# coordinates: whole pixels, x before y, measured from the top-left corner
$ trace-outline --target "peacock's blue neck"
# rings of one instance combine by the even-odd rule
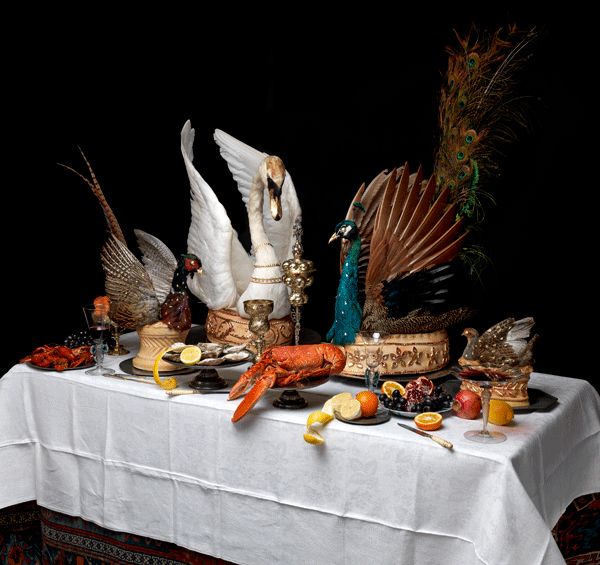
[[[353,241],[344,263],[335,303],[335,320],[327,335],[327,340],[337,345],[341,345],[354,342],[356,333],[360,328],[362,310],[358,300],[358,265],[361,246],[361,239],[359,235]]]

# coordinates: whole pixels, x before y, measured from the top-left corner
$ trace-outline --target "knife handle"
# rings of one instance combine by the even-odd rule
[[[453,449],[453,444],[443,439],[436,436],[430,435],[430,438],[437,443],[449,449]]]

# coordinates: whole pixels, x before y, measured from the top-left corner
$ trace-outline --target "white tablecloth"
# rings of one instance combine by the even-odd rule
[[[356,426],[334,420],[324,429],[325,444],[314,447],[303,440],[307,416],[336,392],[360,390],[362,382],[334,378],[320,387],[303,392],[310,405],[302,410],[282,410],[271,406],[279,391],[270,391],[243,420],[234,425],[230,420],[238,401],[227,402],[226,395],[168,396],[156,385],[86,375],[83,370],[56,373],[16,365],[0,381],[0,507],[34,499],[44,507],[90,520],[104,527],[173,542],[190,549],[243,564],[285,563],[289,565],[391,563],[547,564],[564,563],[550,531],[568,504],[579,495],[600,491],[600,397],[587,381],[533,373],[529,386],[558,397],[558,403],[549,411],[517,414],[511,424],[502,428],[509,440],[497,445],[478,445],[463,438],[464,431],[481,427],[481,418],[468,422],[448,413],[436,434],[454,443],[453,451],[397,426],[397,418],[378,426]],[[135,353],[138,336],[129,333],[122,342]],[[240,368],[221,371],[226,379],[235,381]],[[111,357],[107,364],[118,370],[122,357]],[[182,388],[192,377],[178,377]]]

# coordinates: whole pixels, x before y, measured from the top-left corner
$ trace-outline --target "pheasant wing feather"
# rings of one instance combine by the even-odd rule
[[[269,241],[274,247],[278,259],[282,261],[292,257],[292,248],[295,242],[293,227],[297,218],[301,216],[301,209],[294,185],[290,173],[286,170],[286,177],[282,189],[281,201],[282,205],[282,218],[278,221],[273,220],[270,211],[268,201],[265,197],[263,212],[263,225]],[[238,186],[243,201],[248,209],[250,191],[252,186],[254,176],[262,160],[269,155],[251,147],[217,128],[214,135],[215,141],[219,145],[221,155],[225,160],[232,175]]]
[[[177,267],[177,260],[175,256],[167,246],[159,239],[141,230],[134,230],[142,256],[142,261],[147,272],[150,277],[158,299],[162,304],[171,290],[172,281],[174,272]]]
[[[120,311],[123,317],[120,321],[121,326],[130,329],[157,322],[160,314],[160,304],[158,300],[150,277],[142,264],[131,252],[115,235],[111,236],[101,250],[101,260],[105,273],[105,288],[108,298],[122,303],[126,306]]]
[[[191,187],[191,209],[192,217],[188,237],[188,250],[200,259],[204,276],[188,279],[188,289],[211,309],[234,308],[242,287],[248,283],[252,269],[251,261],[240,242],[225,209],[218,199],[213,190],[197,171],[192,163],[193,159],[193,150],[194,132],[188,120],[181,131],[181,148]]]

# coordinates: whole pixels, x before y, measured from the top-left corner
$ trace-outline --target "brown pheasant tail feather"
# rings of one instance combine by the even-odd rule
[[[70,167],[59,163],[58,164],[72,171],[85,181],[91,189],[94,194],[97,198],[99,203],[103,210],[110,233],[114,235],[121,242],[126,245],[126,241],[116,217],[108,203],[89,163],[82,150],[80,149],[82,155],[90,172],[91,177],[91,181],[77,171]]]

